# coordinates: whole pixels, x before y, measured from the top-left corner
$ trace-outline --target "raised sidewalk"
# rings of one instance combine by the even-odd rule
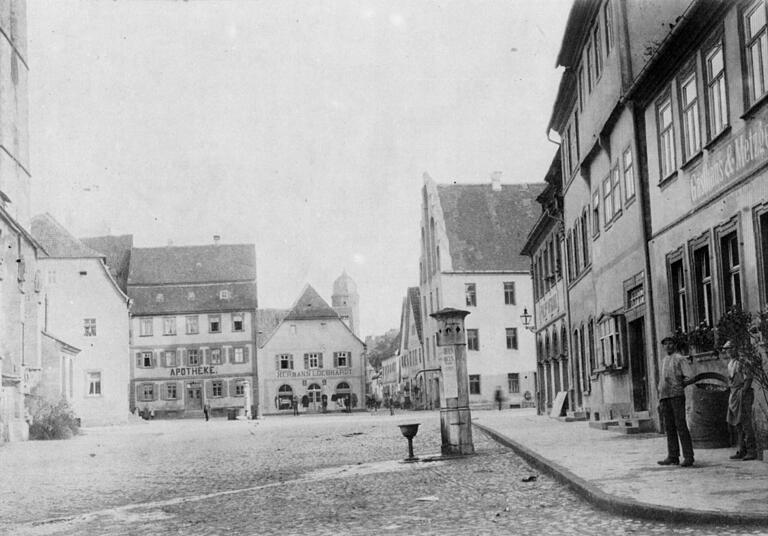
[[[545,416],[537,416],[534,410],[492,410],[472,412],[473,431],[482,430],[526,459],[533,467],[567,485],[595,506],[614,513],[655,520],[705,523],[736,523],[768,526],[768,462],[729,460],[735,449],[695,449],[695,467],[660,466],[655,462],[666,457],[666,438],[658,433],[630,435],[590,428],[586,422],[564,422]]]

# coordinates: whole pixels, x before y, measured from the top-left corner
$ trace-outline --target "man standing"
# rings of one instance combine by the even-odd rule
[[[752,380],[752,374],[742,361],[738,359],[738,352],[733,344],[729,339],[723,347],[729,360],[728,365],[729,386],[730,390],[727,417],[727,422],[736,428],[738,433],[738,451],[729,459],[753,460],[757,459],[755,435],[753,425],[752,412],[754,393],[751,386]]]
[[[660,373],[659,387],[660,409],[667,437],[667,447],[668,453],[665,459],[658,461],[659,465],[680,465],[684,467],[691,467],[694,462],[694,456],[692,442],[686,421],[684,388],[692,382],[686,380],[683,371],[683,357],[679,354],[676,342],[673,338],[668,336],[662,340],[667,355],[663,358]],[[681,444],[684,458],[681,464],[679,458]]]
[[[209,420],[210,410],[210,406],[208,402],[206,401],[203,407],[203,409],[205,421],[207,421]]]
[[[298,407],[299,403],[297,395],[294,395],[292,399],[292,403],[293,413],[294,417],[299,415],[299,411]]]

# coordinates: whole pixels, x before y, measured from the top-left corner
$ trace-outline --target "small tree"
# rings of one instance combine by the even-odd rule
[[[44,398],[34,398],[30,404],[30,411],[32,420],[29,430],[30,439],[42,440],[63,439],[68,439],[75,435],[79,432],[80,424],[78,419],[64,397],[55,402]]]

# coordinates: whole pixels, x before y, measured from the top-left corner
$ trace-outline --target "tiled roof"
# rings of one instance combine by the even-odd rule
[[[300,298],[296,301],[289,314],[284,318],[287,320],[298,320],[328,318],[339,318],[338,313],[332,308],[328,304],[317,292],[312,286],[307,284]]]
[[[544,183],[502,185],[500,191],[494,191],[490,184],[436,185],[444,217],[453,271],[529,271],[530,259],[520,254],[529,231],[536,221],[540,211],[536,198],[545,187]]]
[[[422,329],[421,312],[420,291],[419,287],[409,287],[407,295],[413,312],[419,342],[423,342]]]
[[[131,252],[133,244],[133,235],[121,235],[119,236],[107,236],[84,238],[80,239],[84,244],[106,256],[106,260],[108,268],[123,292],[127,292],[127,284],[130,265]]]
[[[255,246],[251,244],[223,245],[174,246],[150,248],[133,248],[131,258],[128,285],[145,285],[250,281],[256,281],[256,269]]]
[[[204,285],[129,286],[128,295],[133,299],[132,314],[142,315],[197,313],[223,311],[254,310],[257,306],[257,290],[255,282],[235,282]],[[220,293],[223,290],[229,291],[229,299],[222,299]]]
[[[260,348],[280,324],[285,317],[290,313],[290,310],[278,309],[258,309],[256,314],[257,318],[257,344]]]
[[[49,213],[43,213],[32,218],[31,227],[32,236],[40,243],[48,256],[54,258],[104,258],[105,256],[91,248],[73,236],[57,221]]]

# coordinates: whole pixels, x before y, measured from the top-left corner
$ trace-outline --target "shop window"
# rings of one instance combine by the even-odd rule
[[[480,375],[469,375],[469,394],[477,395],[481,394]]]
[[[511,394],[516,394],[520,392],[520,388],[519,373],[508,373],[507,377],[508,383],[508,392]]]
[[[759,271],[759,276],[762,292],[762,299],[761,301],[764,306],[768,304],[768,206],[763,206],[757,211],[755,221],[756,227],[757,255]]]
[[[155,398],[155,387],[153,383],[143,383],[138,385],[138,392],[137,394],[140,401],[153,401]]]
[[[670,311],[672,312],[671,325],[671,330],[686,332],[688,324],[687,319],[687,293],[682,255],[678,255],[668,259],[668,275],[671,304]]]
[[[506,345],[507,349],[518,349],[518,337],[517,328],[513,327],[514,328],[506,328]]]
[[[477,329],[466,329],[467,337],[467,349],[474,351],[479,351],[479,333]]]
[[[720,235],[720,258],[722,279],[723,299],[723,303],[725,310],[735,307],[742,307],[740,262],[738,238],[736,230]]]
[[[696,325],[703,323],[709,326],[713,326],[712,280],[710,252],[709,245],[705,244],[700,246],[693,250],[692,258],[693,262],[693,296],[695,300],[695,309],[696,316],[694,320]]]

